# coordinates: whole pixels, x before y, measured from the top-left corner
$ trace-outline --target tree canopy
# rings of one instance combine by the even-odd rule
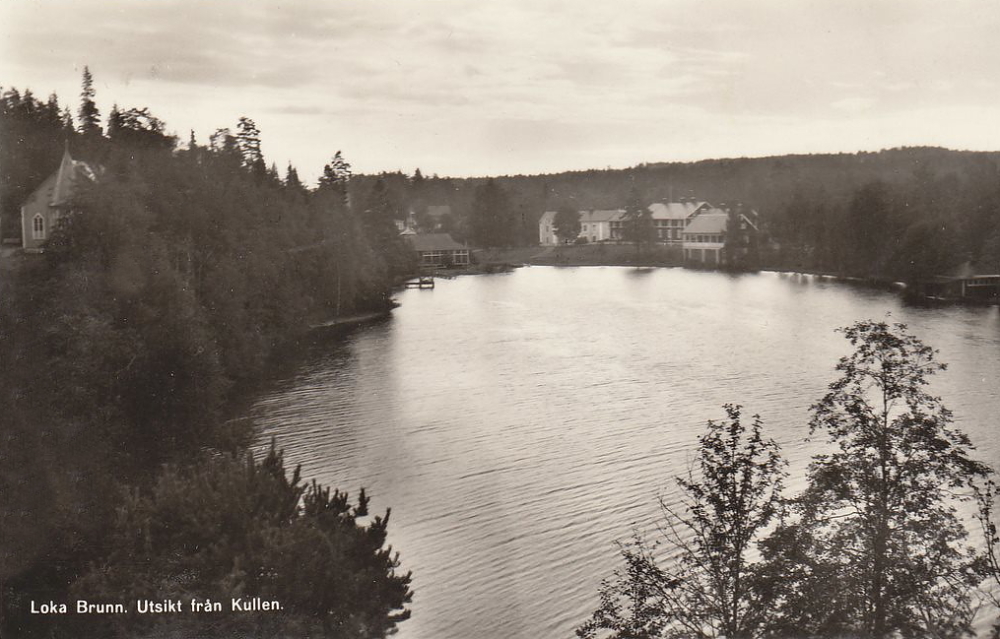
[[[931,376],[945,367],[936,361],[936,352],[898,324],[864,320],[842,330],[855,350],[836,365],[841,376],[831,384],[829,392],[812,407],[811,433],[824,433],[834,452],[817,456],[810,467],[808,489],[796,500],[797,517],[777,531],[767,554],[782,567],[798,566],[786,572],[786,593],[782,605],[791,626],[821,634],[842,633],[881,638],[899,633],[905,636],[957,636],[968,629],[974,612],[972,594],[978,582],[974,556],[963,545],[969,534],[954,511],[954,495],[990,473],[989,468],[971,458],[972,445],[967,436],[951,425],[951,413],[925,389]]]
[[[579,236],[581,229],[580,212],[567,205],[559,207],[554,218],[553,223],[556,235],[561,242],[571,242]]]
[[[675,479],[684,496],[678,508],[661,501],[663,520],[658,537],[651,542],[638,535],[632,544],[621,547],[626,569],[617,573],[615,580],[602,583],[599,609],[576,633],[583,638],[632,639],[662,637],[718,638],[745,639],[764,636],[768,632],[773,602],[767,589],[760,587],[760,564],[750,559],[756,539],[780,513],[785,463],[775,442],[764,438],[761,420],[756,415],[749,429],[743,424],[740,406],[726,405],[726,422],[709,421],[706,433],[699,438],[697,466],[686,476]]]
[[[790,500],[780,496],[784,467],[775,444],[762,438],[758,420],[748,434],[740,424],[739,408],[729,406],[729,424],[709,423],[709,432],[700,439],[698,473],[678,481],[685,494],[682,508],[666,508],[660,538],[652,545],[642,538],[621,547],[626,566],[600,588],[600,604],[590,620],[578,629],[578,636],[629,639],[668,637],[861,637],[870,639],[968,636],[982,597],[999,605],[994,587],[1000,586],[997,556],[998,537],[993,509],[995,489],[989,467],[973,459],[970,439],[952,424],[951,413],[926,388],[931,377],[945,366],[936,361],[936,352],[900,325],[868,320],[841,329],[854,350],[837,363],[838,377],[811,410],[810,433],[825,435],[830,451],[814,456],[805,491]],[[984,553],[968,545],[969,532],[956,510],[957,503],[970,500],[978,493]]]

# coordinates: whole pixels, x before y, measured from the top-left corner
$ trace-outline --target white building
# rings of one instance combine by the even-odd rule
[[[651,212],[657,241],[666,244],[681,244],[683,240],[683,232],[690,219],[698,213],[713,208],[708,202],[685,201],[683,202],[657,203],[651,204],[648,208]]]
[[[723,253],[729,214],[721,209],[710,208],[701,211],[690,219],[682,234],[684,260],[712,266],[720,265],[723,261]]]
[[[577,238],[585,238],[587,242],[599,242],[612,239],[612,222],[621,220],[625,210],[619,209],[615,210],[584,210],[579,212],[581,228]],[[539,223],[539,241],[541,245],[550,246],[559,244],[560,240],[556,234],[555,225],[556,211],[547,211],[541,217]]]
[[[750,250],[750,239],[757,233],[757,212],[738,205],[730,210],[708,208],[700,210],[691,217],[682,234],[684,260],[709,266],[716,266],[739,259]],[[738,220],[738,228],[729,229],[730,219]],[[731,254],[727,256],[725,252],[728,236]]]

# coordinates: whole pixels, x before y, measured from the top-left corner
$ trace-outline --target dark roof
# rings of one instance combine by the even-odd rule
[[[95,181],[96,176],[92,167],[85,162],[73,160],[67,149],[64,153],[58,169],[53,173],[37,188],[29,196],[26,202],[30,202],[39,197],[44,198],[47,205],[55,207],[67,204],[72,197],[75,187],[84,180]]]
[[[415,250],[422,252],[427,251],[460,250],[467,250],[468,247],[462,245],[457,242],[447,233],[432,233],[428,234],[418,234],[405,236]]]

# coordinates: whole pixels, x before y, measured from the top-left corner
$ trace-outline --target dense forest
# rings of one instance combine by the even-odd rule
[[[4,229],[15,228],[19,203],[57,168],[64,151],[93,168],[96,180],[77,180],[69,209],[39,255],[12,254],[0,266],[0,339],[2,427],[0,475],[4,636],[132,636],[149,622],[89,615],[29,615],[30,602],[71,601],[70,597],[115,601],[209,598],[229,603],[228,596],[281,596],[282,610],[266,618],[273,635],[324,632],[354,637],[382,636],[407,615],[409,577],[384,545],[388,515],[368,516],[366,499],[304,483],[275,450],[264,461],[247,458],[248,426],[227,423],[227,404],[241,387],[254,384],[276,356],[306,337],[311,323],[389,308],[392,282],[414,270],[416,260],[395,229],[400,206],[382,181],[368,181],[352,200],[350,167],[338,151],[315,188],[305,188],[290,165],[283,179],[261,156],[261,133],[250,118],[240,117],[234,129],[219,129],[204,146],[191,139],[182,145],[147,108],[113,109],[104,122],[94,103],[93,79],[86,70],[76,118],[53,96],[43,103],[26,90],[6,89],[0,96],[0,157]],[[220,616],[215,627],[224,633],[261,622],[260,617]],[[287,587],[307,566],[315,570],[314,592]],[[160,617],[170,631],[183,631],[184,616]]]

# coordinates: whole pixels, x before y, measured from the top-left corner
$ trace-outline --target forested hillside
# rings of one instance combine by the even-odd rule
[[[184,616],[144,622],[74,615],[49,619],[29,613],[30,602],[68,601],[70,596],[130,603],[138,599],[251,597],[283,595],[283,612],[268,619],[275,633],[307,633],[336,625],[348,636],[373,636],[390,631],[407,613],[409,575],[396,573],[397,561],[384,546],[387,515],[367,519],[367,499],[301,483],[275,452],[265,461],[244,460],[248,429],[225,421],[233,389],[258,379],[275,356],[304,337],[312,322],[388,308],[391,284],[414,268],[413,256],[394,230],[398,209],[381,182],[369,182],[363,198],[349,200],[350,167],[337,153],[318,188],[306,189],[291,166],[282,180],[261,156],[261,133],[250,118],[240,117],[234,130],[221,129],[203,146],[192,139],[182,145],[147,108],[112,109],[103,127],[87,71],[76,119],[52,96],[46,103],[11,88],[0,95],[3,229],[16,231],[19,203],[59,166],[64,151],[93,168],[96,181],[78,180],[67,215],[49,237],[43,254],[5,255],[0,278],[0,437],[2,631],[3,636],[129,636],[162,623],[172,632],[191,626]],[[321,600],[283,587],[307,564],[340,585]],[[223,616],[216,627],[236,632],[251,621]],[[366,575],[344,591],[344,575]]]
[[[646,203],[692,198],[720,205],[739,201],[758,210],[772,250],[763,254],[763,265],[774,268],[818,270],[863,277],[915,279],[972,261],[985,271],[1000,272],[1000,153],[961,152],[938,148],[905,148],[873,152],[708,160],[691,163],[645,164],[630,169],[581,171],[547,175],[457,179],[420,177],[420,197],[412,196],[414,181],[399,173],[384,177],[416,211],[428,204],[450,204],[454,212],[456,236],[482,246],[530,245],[538,242],[537,222],[542,212],[568,206],[577,209],[623,208],[633,188]],[[502,192],[504,235],[477,236],[474,221],[489,195],[483,188],[491,179]]]

